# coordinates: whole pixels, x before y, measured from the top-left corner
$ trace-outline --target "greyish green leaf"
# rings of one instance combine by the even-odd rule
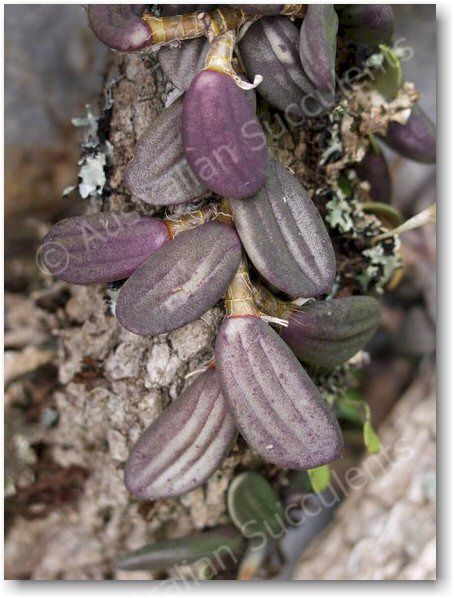
[[[285,521],[285,514],[283,505],[267,480],[257,472],[244,472],[236,477],[229,487],[227,499],[228,512],[234,524],[247,539],[253,539],[254,536],[261,535],[277,537],[283,533],[283,525]]]

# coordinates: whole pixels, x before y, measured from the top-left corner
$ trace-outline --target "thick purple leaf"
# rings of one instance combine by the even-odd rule
[[[329,291],[334,281],[336,270],[335,256],[331,241],[320,214],[305,190],[294,175],[275,160],[270,160],[266,183],[262,190],[246,201],[231,201],[232,211],[236,227],[248,256],[262,276],[276,287],[293,297],[309,297],[318,296]]]
[[[155,205],[173,205],[193,201],[203,195],[206,189],[192,171],[186,159],[180,132],[183,106],[183,98],[178,98],[172,105],[163,112],[160,116],[143,134],[135,146],[133,158],[126,168],[125,173],[125,185],[132,194],[147,203]]]
[[[289,325],[281,330],[281,336],[299,359],[316,367],[332,368],[343,363],[355,355],[372,337],[378,325],[380,316],[380,305],[374,298],[363,296],[355,296],[311,303],[300,308],[288,317]]]
[[[125,467],[125,483],[131,493],[141,498],[151,500],[176,496],[186,493],[203,484],[220,465],[231,447],[236,431],[235,424],[222,393],[216,371],[212,367],[203,374],[178,398],[169,405],[158,419],[151,424],[133,448]]]
[[[88,4],[88,14],[90,26],[98,39],[111,48],[115,50],[127,52],[136,51],[143,49],[151,45],[153,41],[152,34],[150,28],[140,17],[147,5],[113,4]]]
[[[355,166],[356,173],[361,180],[366,181],[370,184],[370,196],[375,202],[390,203],[392,192],[392,185],[391,178],[387,162],[382,152],[378,152],[372,148],[367,151],[365,156],[361,162]]]
[[[265,136],[245,92],[239,88],[231,77],[223,73],[210,70],[205,70],[196,77],[185,97],[183,110],[182,135],[186,156],[191,168],[208,188],[224,197],[233,198],[242,198],[251,196],[261,188],[265,182],[268,153]]]
[[[332,103],[333,97],[324,97],[313,85],[304,72],[301,63],[299,49],[299,29],[286,17],[266,17],[253,24],[248,30],[238,45],[244,67],[252,80],[256,75],[263,75],[263,81],[258,85],[257,90],[271,105],[285,112],[287,117],[316,116],[326,110]]]
[[[367,46],[375,46],[379,44],[389,44],[392,40],[394,29],[395,21],[392,7],[388,4],[356,4],[354,5],[344,5],[338,12],[342,35],[350,41],[359,44]]]
[[[387,145],[406,158],[419,162],[428,163],[435,163],[436,159],[436,131],[434,126],[428,117],[420,107],[416,105],[413,108],[407,123],[403,125],[396,122],[389,123],[386,135],[384,139]]]
[[[318,390],[287,345],[269,325],[254,316],[227,318],[220,327],[216,344],[216,363],[223,391],[241,433],[251,447],[265,460],[281,467],[296,469],[314,468],[340,458],[342,450],[342,436],[338,425]]]
[[[203,69],[207,53],[209,49],[209,41],[205,38],[199,38],[197,39],[183,41],[180,47],[176,47],[166,46],[160,49],[158,55],[159,62],[163,71],[166,76],[176,87],[182,91],[187,91],[196,75]]]
[[[69,283],[78,284],[105,283],[127,278],[148,258],[171,239],[166,223],[158,219],[139,215],[138,213],[122,213],[108,212],[67,218],[54,225],[44,239],[40,249],[40,257],[48,270],[57,277]]]
[[[241,243],[235,231],[229,226],[214,222],[210,222],[194,229],[180,233],[168,244],[148,260],[128,279],[119,292],[116,307],[116,315],[121,324],[130,331],[142,335],[156,335],[176,329],[198,318],[219,301],[225,292],[239,265],[241,254]]]
[[[300,56],[304,72],[317,89],[323,93],[334,97],[335,87],[335,67],[338,18],[332,4],[309,4],[300,31]]]

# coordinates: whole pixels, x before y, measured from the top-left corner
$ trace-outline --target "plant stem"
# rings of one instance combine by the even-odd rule
[[[292,312],[292,307],[290,303],[277,298],[266,288],[261,284],[253,284],[253,295],[255,303],[260,310],[265,314],[281,320],[287,320]]]
[[[225,296],[226,317],[235,317],[248,315],[258,317],[260,314],[255,304],[253,296],[253,288],[249,276],[247,261],[243,255],[238,269],[229,287]]]
[[[177,41],[181,41],[205,36],[211,41],[220,35],[230,30],[234,30],[248,21],[254,21],[261,17],[258,15],[251,15],[238,8],[225,6],[209,12],[199,11],[190,14],[161,17],[156,17],[150,14],[146,13],[141,17],[150,29],[153,40],[152,46],[162,46]]]

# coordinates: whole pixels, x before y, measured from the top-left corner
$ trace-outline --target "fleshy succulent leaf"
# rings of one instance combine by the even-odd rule
[[[257,472],[243,472],[236,477],[229,486],[227,498],[227,504],[229,515],[237,529],[248,539],[259,534],[278,536],[282,531],[282,526],[285,521],[284,507],[280,500],[267,480]]]
[[[253,264],[266,280],[282,291],[293,297],[307,297],[318,296],[330,290],[335,277],[336,266],[334,252],[331,241],[322,219],[314,204],[295,176],[274,159],[269,162],[266,183],[262,190],[246,201],[231,201],[232,212],[236,226],[244,247]]]
[[[152,44],[153,40],[152,34],[150,28],[140,17],[148,5],[114,4],[88,4],[88,14],[90,26],[98,39],[112,49],[119,51],[129,52],[141,50]]]
[[[265,183],[268,152],[265,135],[246,95],[229,75],[211,70],[203,70],[193,81],[184,99],[182,126],[182,136],[187,160],[195,174],[208,188],[224,197],[235,198],[249,197],[258,191]]]
[[[338,17],[332,4],[309,4],[300,31],[300,56],[304,71],[307,76],[320,92],[334,96],[335,86],[335,67],[338,21]]]
[[[45,237],[40,248],[40,258],[47,269],[53,274],[64,281],[74,284],[106,283],[127,278],[148,258],[170,241],[170,233],[164,221],[133,212],[127,213],[108,212],[67,218],[55,224]]]
[[[156,335],[176,329],[198,318],[219,301],[225,292],[238,267],[241,256],[241,242],[232,227],[215,222],[211,222],[179,234],[174,239],[148,260],[128,279],[119,292],[115,313],[121,324],[130,331],[142,335]]]
[[[194,174],[186,159],[181,134],[181,124],[183,105],[183,98],[178,98],[173,104],[164,111],[152,125],[143,134],[135,146],[133,159],[128,164],[125,171],[125,185],[132,194],[147,203],[155,205],[173,205],[193,201],[204,194],[206,188]]]
[[[418,162],[427,163],[434,163],[436,160],[436,132],[433,124],[423,110],[417,104],[412,110],[409,118],[405,125],[395,122],[390,122],[386,134],[383,139],[389,147],[407,158]]]
[[[288,317],[289,325],[282,329],[281,336],[300,360],[316,367],[332,368],[346,361],[352,357],[370,340],[378,325],[380,314],[379,304],[374,298],[363,296],[355,296],[310,303],[300,308]]]
[[[193,534],[181,538],[159,541],[131,552],[118,559],[115,565],[117,569],[133,571],[138,570],[163,570],[176,565],[196,562],[200,559],[214,559],[220,554],[226,553],[236,556],[240,555],[245,549],[245,542],[240,533],[232,526],[225,526]]]
[[[187,91],[196,75],[203,69],[207,53],[209,49],[209,43],[204,37],[192,40],[187,40],[179,47],[175,47],[167,46],[160,49],[158,55],[159,62],[163,71],[167,77],[176,87],[182,91]]]
[[[300,33],[295,24],[285,17],[265,17],[252,25],[238,44],[241,58],[248,75],[252,80],[256,75],[260,75],[264,78],[257,88],[258,93],[263,97],[273,106],[285,112],[286,116],[317,116],[326,110],[332,103],[333,97],[324,97],[313,85],[304,72],[301,63],[299,51],[299,39]]]
[[[216,371],[211,368],[204,373],[149,426],[132,450],[125,467],[125,483],[130,492],[136,496],[149,500],[176,496],[186,493],[203,484],[220,465],[231,446],[236,432],[235,424],[223,395]]]
[[[287,345],[271,327],[259,318],[248,316],[227,318],[222,324],[218,334],[215,351],[217,367],[224,393],[241,433],[251,447],[265,460],[278,466],[299,469],[314,468],[339,458],[342,451],[342,438],[339,427],[318,390]]]

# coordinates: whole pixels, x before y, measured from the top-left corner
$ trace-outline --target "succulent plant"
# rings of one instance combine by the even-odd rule
[[[418,162],[429,163],[434,163],[436,160],[436,134],[435,127],[422,109],[416,105],[413,109],[406,124],[402,124],[395,122],[390,122],[384,139],[385,143],[390,147],[405,157]]]
[[[167,206],[193,201],[202,196],[206,190],[206,186],[200,181],[192,171],[185,157],[183,142],[181,136],[181,127],[183,104],[183,98],[178,98],[170,107],[166,109],[152,126],[142,134],[135,147],[133,159],[127,164],[124,177],[125,185],[132,194],[148,204]]]
[[[185,97],[183,111],[182,134],[186,157],[191,167],[198,177],[208,188],[222,196],[237,199],[251,196],[259,190],[265,182],[268,153],[265,136],[244,91],[239,88],[232,77],[225,73],[208,69],[197,75]]]
[[[247,72],[252,80],[257,74],[262,76],[263,80],[258,87],[258,93],[264,97],[271,105],[283,111],[286,115],[305,116],[316,116],[325,110],[332,102],[333,98],[324,96],[309,79],[302,67],[306,66],[311,72],[317,70],[318,60],[313,54],[304,57],[304,61],[308,64],[301,63],[299,47],[300,33],[295,24],[285,17],[266,17],[253,24],[238,45],[242,61]],[[309,65],[309,61],[316,59],[315,64]]]
[[[143,434],[132,450],[125,467],[125,482],[131,493],[141,498],[152,499],[165,498],[183,494],[203,484],[219,466],[231,447],[236,431],[235,423],[229,411],[221,389],[217,374],[214,368],[210,368],[203,374],[156,419]]]
[[[182,232],[138,268],[122,287],[118,296],[115,313],[121,324],[130,331],[142,335],[156,335],[176,329],[198,318],[221,299],[235,273],[240,261],[241,253],[241,244],[233,228],[213,221],[191,230]]]
[[[299,359],[313,366],[318,367],[332,368],[345,362],[356,354],[370,340],[378,326],[380,315],[380,308],[378,303],[374,298],[365,296],[354,296],[325,301],[317,301],[306,305],[290,313],[288,317],[289,325],[281,330],[281,336]]]
[[[269,283],[292,297],[307,297],[318,296],[330,290],[334,280],[336,267],[334,251],[328,233],[317,209],[296,177],[275,160],[270,160],[265,186],[255,195],[246,201],[232,200],[231,207],[236,227],[246,252],[256,268]],[[262,231],[267,231],[265,237]]]
[[[67,282],[81,285],[111,282],[127,278],[148,258],[170,241],[171,237],[168,227],[162,220],[141,215],[135,212],[125,213],[110,212],[93,214],[86,216],[66,218],[54,225],[44,239],[41,248],[41,259],[50,272]]]
[[[151,336],[169,332],[194,321],[223,298],[227,314],[218,332],[215,347],[215,366],[208,369],[155,419],[132,450],[125,468],[125,484],[134,495],[149,500],[177,496],[204,484],[225,458],[238,431],[263,461],[284,468],[308,470],[315,491],[321,491],[329,482],[329,469],[324,466],[342,455],[343,439],[334,412],[300,361],[318,375],[318,367],[331,369],[350,360],[371,338],[379,322],[379,304],[373,297],[337,295],[355,292],[342,282],[346,272],[336,272],[336,258],[345,244],[340,232],[352,230],[359,213],[373,221],[356,256],[362,259],[381,235],[394,235],[379,214],[390,197],[390,178],[384,157],[376,151],[373,134],[382,134],[386,127],[364,134],[335,76],[337,41],[365,47],[357,51],[370,58],[376,46],[392,40],[393,14],[388,5],[214,5],[170,5],[160,12],[149,5],[89,5],[89,22],[96,35],[111,48],[122,51],[157,50],[162,71],[182,93],[144,132],[125,171],[124,182],[137,207],[142,203],[165,207],[156,218],[135,213],[102,213],[67,219],[55,225],[44,239],[41,256],[46,269],[67,282],[82,284],[124,281],[115,300],[115,317],[129,332]],[[283,508],[268,482],[256,472],[242,472],[230,486],[228,504],[230,517],[239,528],[246,517],[259,514],[268,524]],[[411,95],[411,116],[404,126],[387,120],[386,143],[409,158],[427,162],[435,161],[435,132]],[[116,564],[122,569],[168,567],[176,553],[189,561],[203,556],[223,539],[224,531],[203,532],[199,544],[188,537],[171,546],[159,543],[127,556]],[[294,174],[274,157],[284,159],[285,151],[274,145],[269,152],[263,126],[266,115],[303,116],[304,134],[301,153],[312,171],[312,178],[301,168]],[[381,81],[384,105],[402,91],[400,65],[395,54],[391,78]],[[372,452],[380,449],[367,412],[363,422],[365,442]],[[246,550],[241,575],[245,580],[266,555],[266,549],[255,562]],[[226,543],[244,551],[241,537],[230,528],[224,532]],[[362,151],[352,156],[339,133],[350,133]],[[323,138],[323,152],[315,152],[310,141]],[[369,197],[357,178],[370,182]],[[348,241],[351,253],[356,240],[352,232]],[[348,216],[338,208],[352,203]],[[254,87],[260,97],[256,114]],[[239,68],[243,66],[251,82],[245,80]],[[367,279],[364,292],[374,291]],[[337,157],[339,145],[347,156]]]
[[[93,31],[98,38],[112,49],[125,52],[138,51],[148,46],[152,43],[152,33],[149,27],[141,17],[147,5],[99,4],[90,4],[88,7],[88,16],[90,25]]]
[[[309,4],[301,27],[300,36],[300,56],[304,71],[317,90],[334,98],[335,88],[335,67],[338,21],[338,17],[332,4]]]
[[[341,456],[343,443],[339,427],[317,389],[288,346],[270,326],[257,317],[247,315],[227,318],[222,324],[217,337],[215,353],[217,366],[224,394],[229,404],[239,429],[250,446],[265,460],[281,467],[296,469],[308,469],[333,461]]]
[[[181,48],[168,46],[161,49],[158,54],[159,63],[165,75],[176,87],[182,91],[187,91],[196,75],[203,69],[208,51],[210,46],[208,41],[202,37],[198,39],[188,40]]]

